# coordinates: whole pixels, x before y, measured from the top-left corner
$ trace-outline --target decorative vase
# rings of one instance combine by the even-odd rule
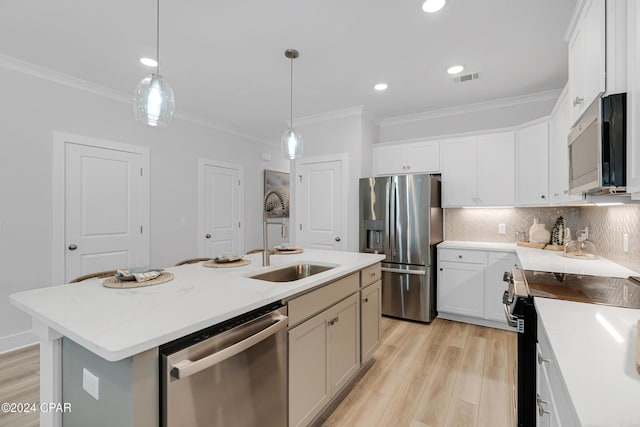
[[[549,243],[551,235],[550,231],[546,229],[546,225],[539,223],[537,218],[535,218],[532,227],[530,228],[529,237],[530,243],[540,244],[544,244]]]

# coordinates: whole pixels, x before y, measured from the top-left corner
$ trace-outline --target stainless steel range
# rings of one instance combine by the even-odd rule
[[[537,316],[533,298],[551,298],[585,303],[600,304],[637,309],[640,308],[640,278],[618,278],[514,269],[512,272],[505,273],[504,279],[509,285],[503,296],[506,317],[510,325],[516,326],[518,334],[518,376],[517,427],[535,427],[537,406],[536,391],[536,368]]]

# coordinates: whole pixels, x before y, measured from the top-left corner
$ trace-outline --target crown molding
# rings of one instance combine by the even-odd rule
[[[572,34],[573,34],[585,5],[585,0],[578,0],[575,5],[566,30],[565,32],[564,41],[568,43],[570,41]]]
[[[365,114],[363,112],[364,108],[361,104],[360,106],[353,107],[331,111],[317,114],[294,118],[294,123],[296,123],[296,126],[301,126],[316,123],[323,122],[336,119],[356,116]],[[290,120],[286,120],[285,123],[290,126]]]
[[[381,121],[380,127],[403,124],[419,121],[470,113],[495,109],[512,107],[542,101],[556,100],[561,92],[561,90],[550,90],[526,95],[500,99],[484,102],[442,109],[407,115],[388,118]]]
[[[132,103],[132,97],[127,95],[122,92],[94,83],[37,65],[20,60],[15,58],[0,54],[0,66],[4,68],[62,85],[80,90],[121,102]]]
[[[54,70],[30,63],[8,56],[0,54],[0,67],[28,75],[58,84],[69,87],[123,103],[133,104],[133,96],[129,94],[95,83],[65,74]],[[265,144],[274,145],[265,140],[245,133],[235,128],[220,124],[199,115],[183,112],[176,111],[174,117],[191,123]]]

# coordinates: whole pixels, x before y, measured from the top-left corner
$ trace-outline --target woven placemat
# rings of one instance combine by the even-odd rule
[[[141,282],[133,281],[122,281],[115,277],[108,278],[103,281],[103,286],[109,288],[116,288],[120,289],[133,288],[143,287],[155,285],[171,281],[174,277],[174,274],[169,272],[162,272],[159,276],[153,279],[146,281]]]
[[[293,250],[289,250],[275,249],[274,255],[275,254],[281,255],[279,254],[286,255],[303,253],[303,249],[302,248],[298,248]]]
[[[225,262],[221,263],[217,262],[214,260],[207,261],[201,265],[205,266],[203,267],[218,268],[228,268],[244,266],[251,264],[251,261],[246,259],[242,259],[237,261],[231,262]]]

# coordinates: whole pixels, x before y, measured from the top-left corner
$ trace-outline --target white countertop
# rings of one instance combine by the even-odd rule
[[[634,271],[617,264],[604,258],[600,258],[591,260],[584,260],[565,257],[563,251],[555,251],[521,247],[517,247],[516,251],[519,261],[520,267],[526,270],[531,270],[575,274],[579,274],[614,277],[621,277],[638,276],[639,274]]]
[[[287,298],[381,261],[385,255],[305,249],[301,255],[271,255],[271,267],[261,267],[261,253],[244,256],[253,262],[247,266],[232,268],[206,268],[200,263],[165,269],[175,274],[175,280],[159,285],[130,289],[110,289],[102,286],[103,279],[94,279],[75,284],[60,285],[17,293],[9,297],[13,304],[41,322],[105,359],[111,361],[120,360],[273,302]],[[312,262],[318,264],[336,264],[335,268],[294,282],[276,283],[253,279],[245,276],[300,262]]]
[[[447,240],[437,245],[438,248],[447,249],[459,249],[482,250],[498,251],[511,252],[516,252],[516,243],[507,243],[485,242],[463,241],[457,241]]]
[[[535,298],[536,308],[552,347],[556,361],[572,401],[581,425],[592,427],[623,427],[640,426],[640,374],[635,370],[637,331],[637,322],[640,318],[640,310],[564,301],[544,298]]]

